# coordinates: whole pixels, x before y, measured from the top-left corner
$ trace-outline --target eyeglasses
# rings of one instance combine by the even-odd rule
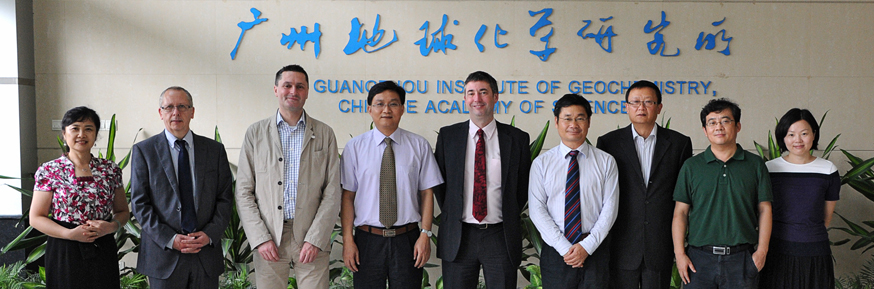
[[[167,105],[169,106],[164,106],[160,108],[165,112],[171,112],[175,109],[179,111],[180,112],[186,112],[190,109],[194,107],[193,106],[187,105],[175,105],[177,106],[171,105]]]
[[[584,117],[580,116],[582,117],[572,118],[567,117],[565,118],[560,118],[559,120],[565,123],[575,122],[578,123],[583,123],[587,121],[589,119],[586,117]]]
[[[374,108],[382,110],[383,109],[386,107],[391,107],[389,108],[395,109],[399,108],[401,105],[400,103],[396,102],[387,103],[383,103],[379,102],[381,103],[375,103],[371,105],[374,107]]]
[[[645,100],[647,101],[631,101],[627,102],[627,104],[635,108],[640,107],[641,104],[645,105],[647,107],[653,107],[656,103],[656,102],[649,100]]]
[[[710,120],[706,122],[706,126],[711,128],[715,127],[720,124],[724,127],[726,127],[732,125],[735,121],[735,120],[727,118],[725,118],[720,121],[714,120]]]

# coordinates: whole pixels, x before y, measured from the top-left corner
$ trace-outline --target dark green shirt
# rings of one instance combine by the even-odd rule
[[[709,147],[703,152],[687,160],[681,169],[674,192],[674,201],[690,204],[688,244],[692,246],[716,245],[731,246],[742,244],[756,244],[758,240],[758,203],[771,201],[773,199],[769,174],[764,161],[758,156],[745,150],[738,144],[736,153],[726,162],[717,159]]]

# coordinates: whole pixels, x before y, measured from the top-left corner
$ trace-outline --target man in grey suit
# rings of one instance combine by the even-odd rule
[[[138,256],[137,271],[149,276],[150,288],[218,288],[218,277],[223,271],[221,239],[232,212],[232,177],[224,146],[216,141],[194,134],[190,131],[189,124],[194,115],[193,101],[190,93],[183,88],[174,86],[166,89],[159,99],[159,114],[165,125],[165,131],[134,145],[132,149],[131,199],[134,215],[142,226],[142,240]]]
[[[631,125],[610,132],[598,138],[597,147],[613,156],[618,164],[620,193],[618,217],[610,232],[612,240],[611,246],[610,275],[611,288],[624,288],[665,289],[669,288],[673,261],[671,231],[674,203],[672,198],[679,171],[683,164],[692,154],[691,141],[689,137],[675,131],[657,125],[656,120],[662,108],[662,96],[658,87],[650,81],[642,80],[633,84],[626,92],[626,99]]]

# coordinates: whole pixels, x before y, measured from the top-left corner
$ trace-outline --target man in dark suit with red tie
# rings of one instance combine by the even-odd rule
[[[488,288],[516,288],[517,268],[521,261],[522,245],[520,213],[527,201],[528,177],[531,163],[528,133],[514,127],[498,122],[494,119],[495,107],[499,97],[496,80],[486,72],[479,71],[469,74],[465,82],[464,98],[471,120],[440,128],[435,150],[436,159],[445,183],[434,188],[434,194],[442,212],[442,220],[438,233],[437,256],[442,259],[444,287],[449,288],[476,288],[481,267]]]

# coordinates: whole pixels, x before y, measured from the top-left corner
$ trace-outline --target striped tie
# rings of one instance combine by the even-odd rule
[[[580,197],[579,174],[579,169],[576,157],[580,151],[574,150],[568,153],[570,157],[567,174],[565,194],[565,219],[564,236],[573,244],[578,243],[582,238],[580,214]]]

